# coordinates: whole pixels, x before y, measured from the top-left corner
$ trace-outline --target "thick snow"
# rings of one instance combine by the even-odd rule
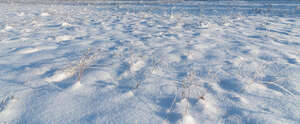
[[[88,124],[92,123],[99,124],[217,124],[300,124],[300,17],[300,1],[285,1],[270,1],[266,2],[258,1],[224,1],[178,2],[154,3],[130,2],[115,3],[91,1],[91,3],[66,1],[51,4],[30,2],[25,4],[9,2],[0,2],[0,124],[41,124],[45,123],[58,124]]]

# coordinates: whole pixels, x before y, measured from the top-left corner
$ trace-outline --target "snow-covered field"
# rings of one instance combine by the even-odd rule
[[[45,4],[0,2],[0,124],[123,124],[295,124],[300,124],[300,2],[287,1],[225,2],[213,2],[205,1],[199,2],[145,3],[133,2],[129,3],[103,2],[77,2],[67,1],[59,3]]]

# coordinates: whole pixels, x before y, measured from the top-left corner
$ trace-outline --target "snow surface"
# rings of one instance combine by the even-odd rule
[[[300,1],[267,1],[237,1],[233,2],[223,1],[180,2],[166,3],[103,3],[95,1],[91,3],[66,1],[59,3],[49,4],[0,2],[0,124],[71,124],[166,124],[300,124],[300,22]]]

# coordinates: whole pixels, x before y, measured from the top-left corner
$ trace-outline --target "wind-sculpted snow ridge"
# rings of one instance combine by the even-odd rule
[[[0,124],[70,124],[195,124],[296,124],[300,122],[300,33],[300,3],[294,2],[278,4],[274,3],[267,4],[259,2],[239,2],[230,4],[226,2],[203,2],[187,3],[161,4],[122,4],[117,5],[109,4],[74,5],[68,4],[14,4],[0,3]]]

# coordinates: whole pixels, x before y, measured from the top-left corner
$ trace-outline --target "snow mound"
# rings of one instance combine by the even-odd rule
[[[196,124],[196,122],[192,116],[188,114],[187,114],[183,116],[182,123],[179,124]]]

